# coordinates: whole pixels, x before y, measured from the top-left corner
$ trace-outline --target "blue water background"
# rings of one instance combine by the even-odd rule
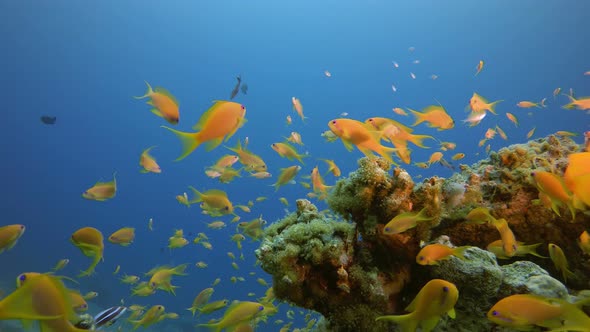
[[[248,300],[248,291],[262,296],[265,288],[256,283],[256,278],[272,279],[256,266],[253,251],[259,243],[246,243],[239,271],[233,270],[226,252],[240,253],[229,239],[234,225],[213,232],[204,223],[219,219],[202,215],[197,205],[187,209],[173,199],[190,185],[200,189],[225,189],[234,204],[244,204],[258,196],[268,196],[270,200],[255,205],[251,213],[238,212],[246,222],[261,215],[271,223],[286,213],[277,198],[288,197],[293,211],[294,201],[308,192],[299,186],[284,186],[276,194],[271,186],[282,168],[295,164],[279,157],[269,146],[293,131],[300,132],[309,154],[301,174],[308,174],[317,163],[324,174],[326,165],[315,158],[333,158],[345,174],[355,169],[359,151],[348,152],[340,142],[326,143],[320,136],[329,121],[346,111],[352,119],[364,120],[372,116],[391,117],[411,126],[414,117],[399,117],[390,110],[394,107],[422,108],[439,101],[457,122],[453,130],[438,131],[419,124],[414,132],[457,143],[457,151],[466,153],[463,163],[470,164],[486,156],[477,145],[487,128],[500,125],[510,137],[506,142],[497,137],[491,142],[493,150],[526,140],[526,133],[536,126],[535,139],[560,130],[586,132],[589,122],[586,112],[560,109],[568,98],[551,96],[554,88],[570,89],[581,96],[590,94],[588,46],[590,31],[585,20],[590,4],[584,1],[314,1],[1,1],[0,5],[2,50],[0,55],[2,162],[1,224],[25,223],[27,231],[13,250],[0,254],[0,279],[6,291],[12,290],[14,277],[24,271],[48,271],[61,257],[72,260],[63,273],[72,276],[91,262],[67,241],[76,228],[95,226],[106,236],[123,226],[136,227],[137,238],[132,246],[125,248],[105,243],[105,261],[99,264],[94,277],[79,280],[81,291],[98,291],[101,295],[90,303],[102,308],[120,303],[163,304],[189,322],[187,310],[196,294],[218,277],[223,278],[212,299]],[[182,162],[172,162],[180,153],[180,143],[174,135],[159,126],[167,123],[149,112],[150,106],[131,97],[145,93],[145,81],[169,89],[180,102],[180,130],[188,131],[215,99],[228,99],[238,74],[249,87],[248,93],[235,99],[247,107],[247,124],[225,145],[234,146],[238,139],[250,138],[250,149],[264,158],[274,178],[260,181],[245,175],[226,185],[205,176],[204,169],[230,150],[220,147],[208,153],[202,146]],[[181,287],[176,297],[160,291],[152,297],[128,299],[129,291],[111,272],[120,264],[122,273],[141,275],[156,265],[190,263],[189,276],[174,278],[173,283]],[[474,91],[491,100],[504,99],[497,107],[499,115],[488,115],[480,125],[469,129],[460,121],[468,116],[464,109]],[[171,251],[165,247],[174,229],[208,234],[215,250],[209,251],[195,244]],[[119,188],[116,198],[107,202],[87,201],[80,194],[100,179],[109,180],[116,170]],[[153,152],[163,170],[163,174],[139,174],[139,153],[153,144],[158,146]],[[451,171],[436,165],[427,170],[403,165],[413,175],[450,177]],[[524,110],[514,106],[520,100],[538,101],[547,96],[548,108]],[[424,142],[432,149],[413,148],[413,161],[425,161],[437,146],[433,140]],[[304,125],[291,107],[291,96],[301,99],[307,119]],[[274,319],[283,318],[288,306],[282,304],[280,313],[257,331],[275,331]],[[40,115],[57,115],[55,126],[42,125]],[[505,111],[517,115],[521,125],[516,129],[505,116]],[[482,58],[486,63],[480,75],[474,78],[476,64]],[[229,276],[245,276],[246,283],[231,284]],[[202,271],[193,265],[202,259],[210,265]],[[147,219],[154,218],[154,232],[147,230]],[[286,115],[293,117],[293,126],[285,126]],[[325,176],[329,185],[336,181],[332,176]],[[330,70],[332,78],[324,77],[323,70]]]

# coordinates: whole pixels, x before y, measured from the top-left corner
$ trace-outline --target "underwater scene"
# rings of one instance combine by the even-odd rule
[[[2,113],[0,124],[4,192],[0,205],[0,332],[165,331],[338,331],[467,331],[590,331],[590,63],[587,1],[383,1],[265,1],[65,1],[0,1]]]

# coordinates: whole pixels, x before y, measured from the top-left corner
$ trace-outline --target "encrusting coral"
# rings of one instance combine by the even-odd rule
[[[485,321],[485,312],[498,298],[498,292],[505,296],[518,292],[533,292],[540,285],[553,285],[551,292],[563,295],[563,286],[556,279],[563,281],[550,259],[530,256],[519,259],[532,261],[514,263],[519,257],[497,261],[492,253],[485,251],[486,245],[501,238],[495,227],[488,223],[479,224],[466,222],[465,217],[474,208],[487,207],[495,219],[504,218],[518,241],[528,244],[544,243],[539,248],[539,256],[548,256],[547,243],[555,243],[563,249],[575,276],[566,282],[571,289],[590,288],[590,263],[576,243],[576,239],[590,224],[588,211],[578,211],[574,218],[566,207],[560,210],[561,217],[544,204],[538,204],[539,191],[530,176],[533,171],[547,171],[561,176],[568,164],[567,155],[581,150],[570,138],[553,136],[507,147],[491,153],[489,158],[471,166],[461,165],[460,172],[447,179],[431,177],[415,185],[409,173],[400,168],[392,168],[390,163],[381,158],[363,158],[358,161],[359,168],[333,187],[326,201],[334,215],[319,211],[308,200],[297,200],[297,211],[266,228],[263,241],[256,253],[263,269],[273,276],[274,288],[278,298],[321,313],[325,316],[327,329],[334,331],[353,331],[364,330],[395,331],[395,324],[374,321],[377,316],[403,313],[405,307],[423,285],[432,278],[442,278],[455,283],[460,293],[456,308],[458,317],[471,317],[463,323],[459,318],[449,325],[458,330],[474,326],[491,328],[493,323]],[[416,264],[416,256],[422,244],[436,241],[445,235],[455,245],[480,247],[468,249],[464,260],[454,257],[436,266],[423,266]],[[385,235],[382,228],[400,213],[423,210],[429,218],[398,234]],[[494,275],[494,284],[487,284],[484,294],[480,283],[473,283],[474,275],[486,279]],[[522,270],[522,276],[507,281],[507,275],[517,275]],[[483,320],[474,325],[462,325],[478,319]],[[468,305],[475,299],[480,299],[479,305]],[[468,268],[474,264],[481,264],[480,269]]]

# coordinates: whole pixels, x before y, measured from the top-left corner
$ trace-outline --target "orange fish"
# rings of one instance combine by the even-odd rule
[[[416,259],[416,263],[423,265],[438,265],[440,261],[449,259],[451,256],[455,256],[465,260],[464,253],[471,246],[467,246],[452,248],[442,244],[431,244],[422,248],[417,255]]]
[[[575,277],[575,274],[569,270],[569,265],[566,257],[564,253],[560,247],[552,243],[548,244],[548,249],[550,257],[553,262],[556,269],[561,272],[565,283],[568,277]]]
[[[418,112],[414,110],[410,109],[410,110],[416,117],[416,122],[411,126],[415,126],[423,122],[427,122],[430,124],[428,126],[432,128],[438,128],[438,130],[445,130],[450,129],[454,127],[454,121],[446,111],[441,105],[431,105],[423,109],[423,112]]]
[[[511,113],[507,112],[506,115],[506,117],[518,127],[518,119]]]
[[[590,152],[582,152],[580,153],[573,153],[568,156],[569,163],[564,174],[564,182],[566,186],[573,194],[574,201],[571,203],[576,207],[580,207],[578,201],[582,202],[588,206],[590,206]]]
[[[589,331],[586,329],[579,329],[590,327],[590,318],[575,304],[570,303],[562,299],[548,298],[531,294],[516,294],[504,298],[499,301],[491,308],[487,314],[488,319],[498,325],[524,331],[532,330],[535,326],[556,329],[553,331]]]
[[[566,96],[570,99],[570,103],[566,104],[561,108],[572,110],[570,109],[586,110],[590,110],[590,97],[588,97],[574,98],[571,94]]]
[[[152,146],[143,151],[140,157],[140,161],[139,164],[143,169],[139,171],[142,173],[146,173],[150,172],[155,173],[161,173],[161,169],[159,165],[157,163],[155,159],[148,153],[156,146]]]
[[[178,131],[169,127],[161,126],[175,133],[181,141],[183,146],[183,152],[181,156],[176,159],[176,161],[182,160],[203,143],[207,142],[206,150],[209,151],[215,148],[225,140],[226,141],[234,135],[236,131],[246,123],[245,117],[246,109],[242,104],[228,101],[215,101],[214,105],[205,112],[201,117],[199,121],[192,129],[200,131],[192,133]]]
[[[156,87],[155,92],[149,84],[150,83],[145,82],[148,89],[145,95],[138,97],[133,97],[136,99],[150,98],[150,100],[146,103],[154,107],[151,112],[160,117],[164,118],[169,123],[174,125],[178,124],[179,120],[179,108],[178,103],[175,99],[170,92],[160,87]]]
[[[495,101],[491,103],[488,102],[485,98],[474,92],[472,98],[471,97],[469,106],[472,112],[480,113],[486,111],[488,111],[494,114],[498,114],[495,111],[495,107],[497,103],[501,102],[502,100]]]
[[[484,61],[482,60],[480,60],[476,68],[476,71],[475,76],[476,76],[480,73],[483,68],[484,64]]]
[[[302,120],[303,122],[307,117],[304,116],[303,111],[303,107],[299,99],[295,97],[292,97],[292,100],[293,108],[298,114]]]
[[[378,133],[371,131],[368,125],[356,120],[342,118],[331,120],[328,124],[329,128],[336,136],[340,137],[347,150],[351,151],[354,145],[367,156],[372,156],[371,150],[372,151],[380,155],[389,161],[393,163],[393,160],[391,156],[392,153],[396,152],[396,149],[384,146],[379,143],[380,138]]]

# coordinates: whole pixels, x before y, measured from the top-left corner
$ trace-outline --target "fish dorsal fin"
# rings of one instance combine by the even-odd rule
[[[199,131],[203,129],[212,115],[214,114],[219,107],[228,102],[219,100],[214,100],[213,102],[214,104],[207,110],[202,114],[197,124],[195,124],[192,128],[195,130]]]
[[[217,195],[225,197],[227,197],[226,191],[225,193],[224,191],[217,189],[213,189],[209,190],[205,193],[207,196],[212,195]]]

